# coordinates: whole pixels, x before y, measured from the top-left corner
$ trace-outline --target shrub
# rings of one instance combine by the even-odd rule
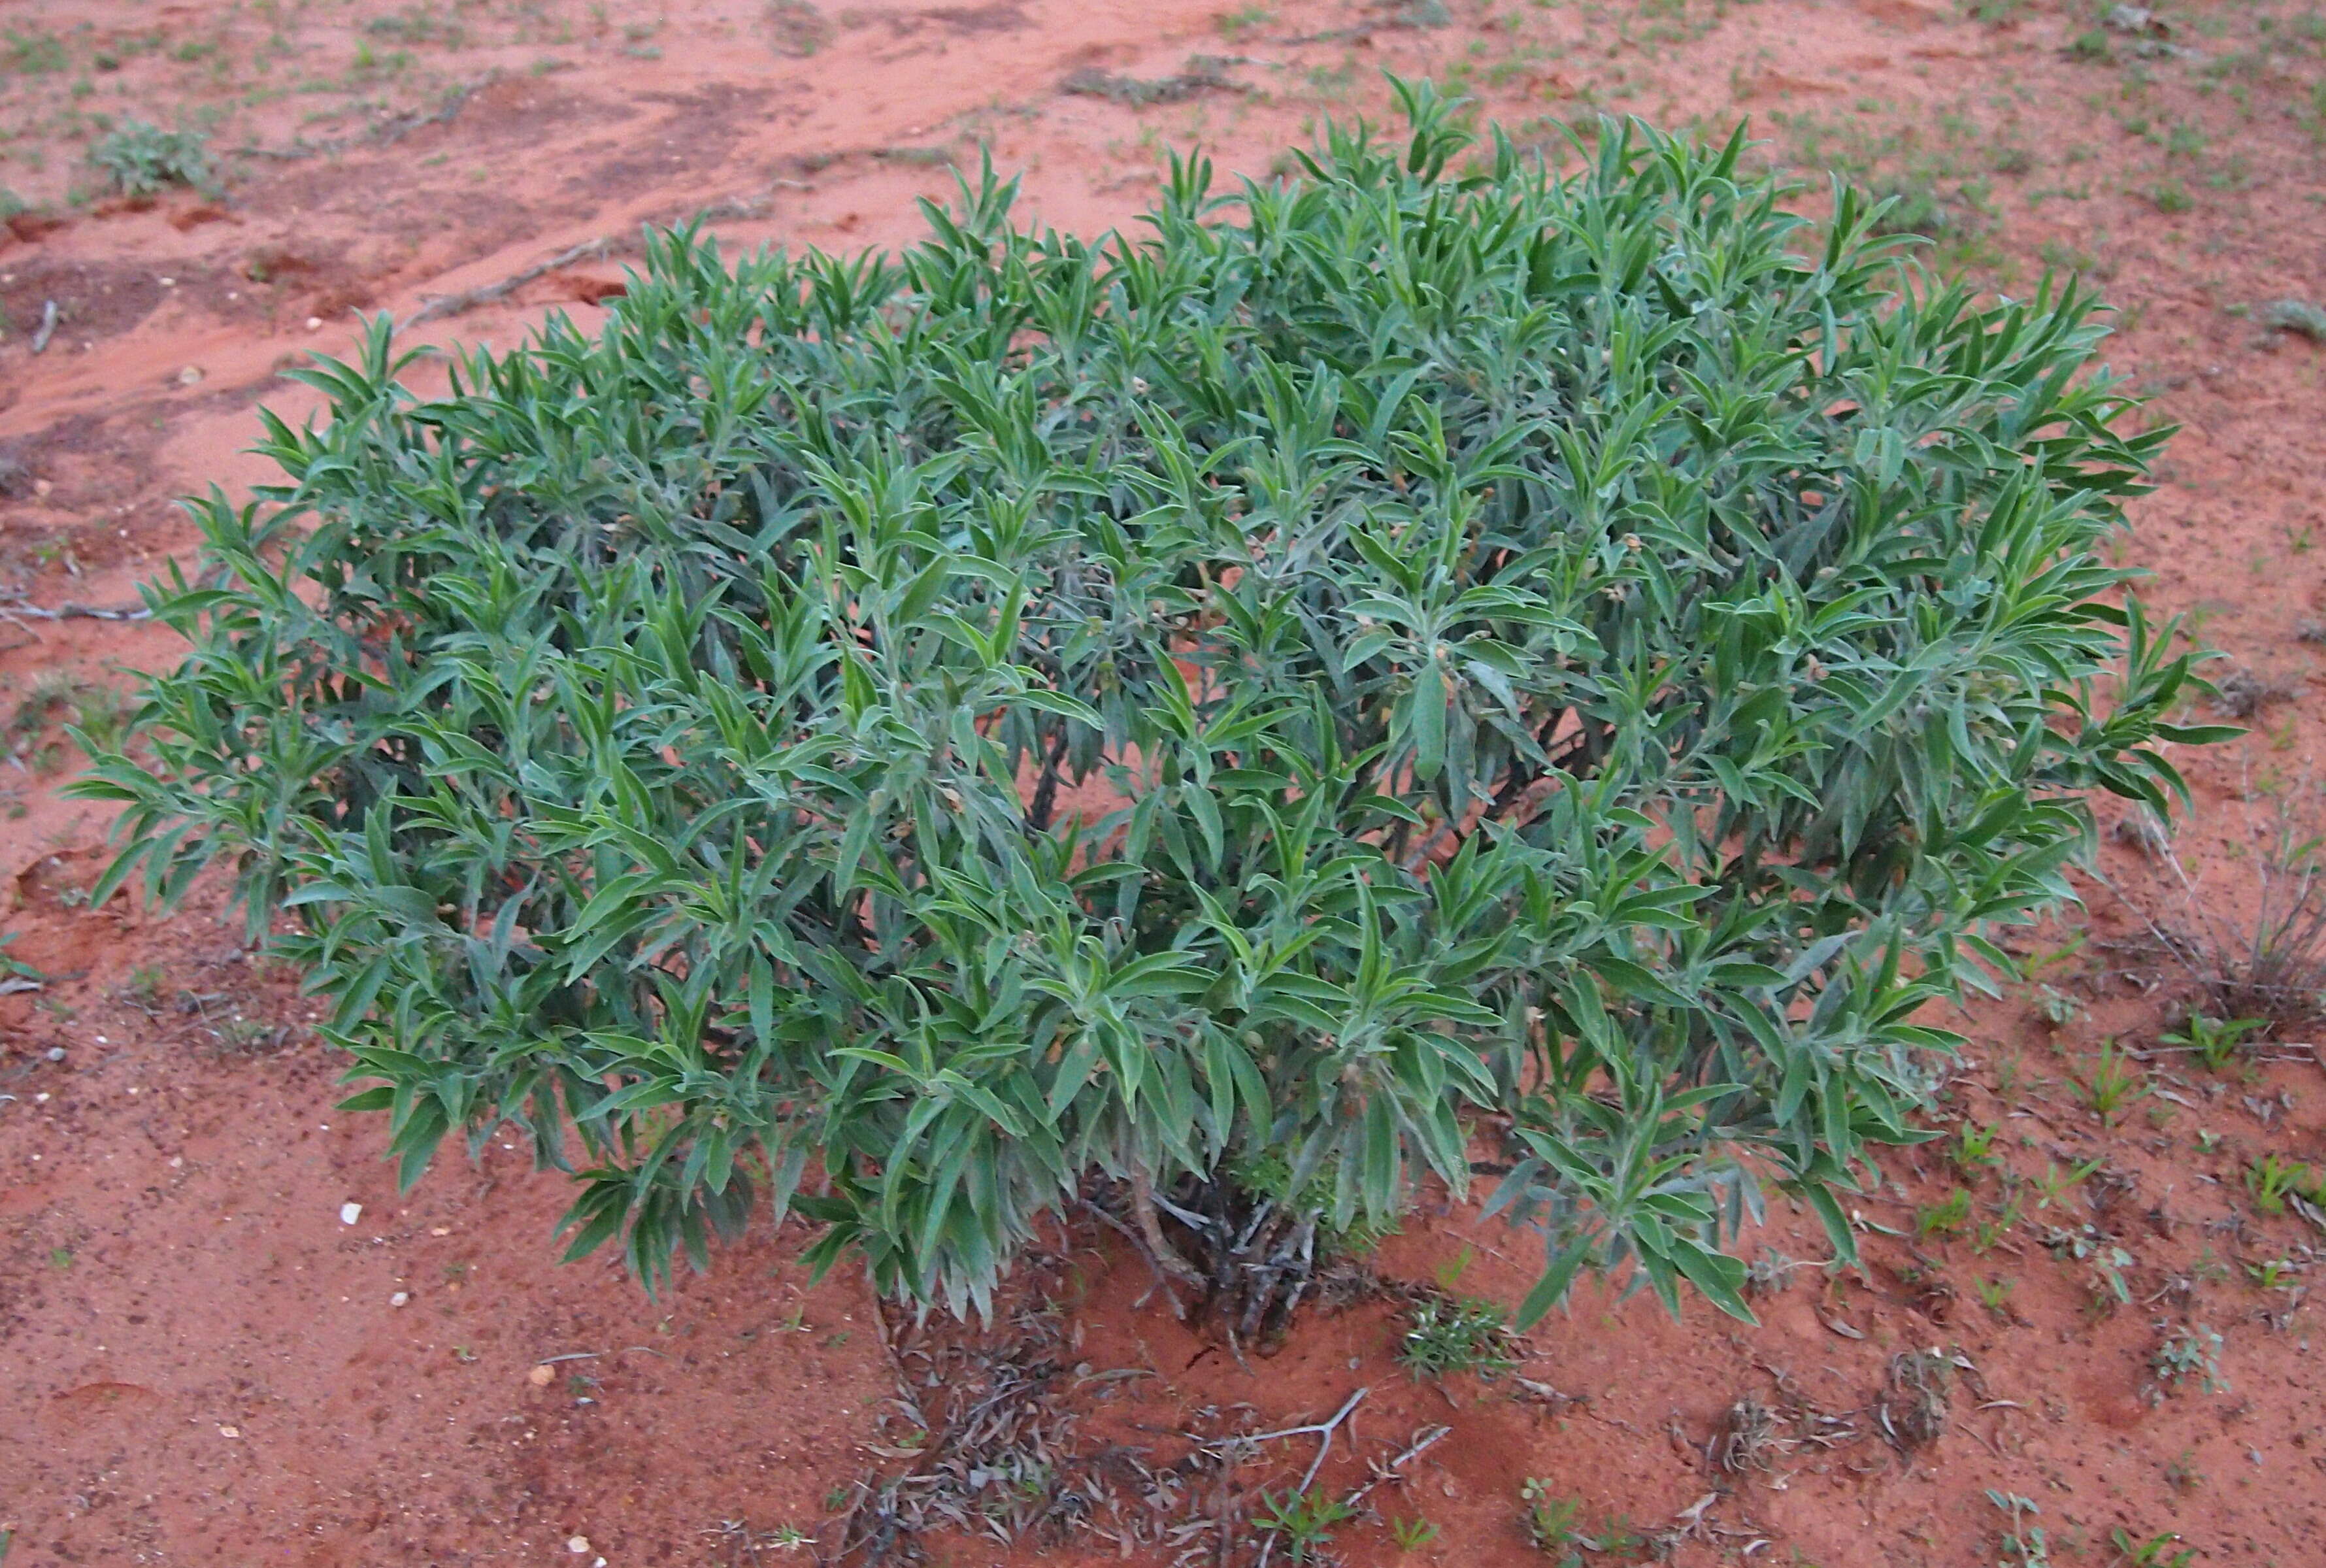
[[[89,154],[92,163],[107,175],[119,193],[131,196],[152,195],[174,186],[207,187],[212,180],[205,137],[195,130],[167,131],[143,120],[126,119],[96,144]]]
[[[1770,1181],[1813,1204],[1847,1252],[1838,1199],[1867,1144],[1907,1140],[1945,1036],[1915,1015],[2001,957],[1977,930],[2061,897],[2095,785],[2162,807],[2178,778],[2144,747],[2186,675],[2092,552],[2163,434],[2117,436],[2092,303],[2072,289],[1990,308],[1903,267],[1848,190],[1822,235],[1717,150],[1609,123],[1581,175],[1555,179],[1501,139],[1456,174],[1468,134],[1429,89],[1400,87],[1410,139],[1335,127],[1290,181],[1214,193],[1205,163],[1177,160],[1145,240],[1025,233],[991,167],[900,260],[756,253],[729,268],[696,233],[649,235],[645,269],[595,339],[554,318],[525,350],[465,357],[444,399],[415,400],[382,320],[357,361],[304,372],[331,404],[324,427],[266,426],[287,481],[247,505],[198,502],[211,565],[151,594],[192,651],[150,688],[151,770],[109,759],[82,792],[126,803],[125,848],[104,882],[173,896],[224,859],[255,929],[309,973],[410,1182],[451,1131],[513,1127],[581,1183],[571,1254],[620,1237],[647,1283],[764,1205],[824,1222],[816,1263],[858,1250],[883,1292],[978,1309],[1045,1212],[1088,1196],[1233,1327],[1274,1332],[1341,1238],[1392,1224],[1425,1171],[1467,1190],[1471,1111],[1508,1113],[1521,1159],[1499,1196],[1548,1231],[1551,1265],[1521,1316],[1538,1318],[1583,1266],[1633,1263],[1670,1301],[1683,1277],[1743,1314],[1724,1238]]]

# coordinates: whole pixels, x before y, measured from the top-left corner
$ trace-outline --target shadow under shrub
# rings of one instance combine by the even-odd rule
[[[151,595],[192,652],[150,690],[151,770],[111,757],[80,788],[127,804],[126,847],[99,896],[135,875],[165,897],[220,856],[276,952],[308,969],[410,1181],[449,1133],[513,1125],[582,1182],[572,1253],[619,1237],[648,1283],[762,1206],[824,1222],[818,1263],[858,1249],[885,1293],[977,1309],[1045,1210],[1093,1195],[1177,1285],[1248,1334],[1278,1332],[1320,1258],[1396,1220],[1425,1171],[1467,1188],[1471,1112],[1508,1113],[1519,1159],[1499,1198],[1547,1230],[1549,1264],[1521,1321],[1555,1302],[1579,1268],[1631,1264],[1670,1301],[1685,1278],[1740,1315],[1742,1267],[1720,1248],[1770,1182],[1814,1204],[1847,1252],[1838,1202],[1867,1143],[1906,1141],[1944,1035],[1914,1015],[2003,957],[1977,933],[2062,897],[2093,786],[2163,805],[2178,778],[2145,749],[2184,677],[2093,552],[2162,434],[2119,437],[2091,303],[2072,289],[1990,309],[1903,266],[1851,191],[1821,233],[1717,151],[1609,123],[1579,176],[1557,180],[1500,141],[1455,173],[1470,138],[1429,89],[1400,88],[1410,141],[1335,129],[1294,180],[1214,194],[1204,162],[1177,163],[1144,239],[1024,233],[991,171],[901,258],[720,255],[692,231],[663,234],[599,337],[554,319],[526,350],[468,356],[445,399],[415,400],[382,321],[359,359],[304,373],[331,403],[323,429],[267,425],[287,481],[247,507],[200,502],[210,566]]]

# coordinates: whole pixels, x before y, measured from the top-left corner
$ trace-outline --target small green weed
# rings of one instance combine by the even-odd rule
[[[1471,1372],[1491,1378],[1514,1366],[1507,1321],[1503,1309],[1492,1302],[1475,1299],[1428,1298],[1411,1306],[1397,1358],[1412,1377],[1439,1380],[1456,1373]]]
[[[2061,1172],[2055,1162],[2047,1162],[2046,1171],[2033,1181],[2038,1194],[2038,1209],[2046,1209],[2061,1201],[2067,1194],[2098,1171],[2105,1162],[2105,1156],[2096,1156]]]
[[[2182,1539],[2178,1535],[2169,1533],[2158,1535],[2142,1542],[2135,1542],[2125,1529],[2118,1527],[2111,1531],[2110,1543],[2118,1554],[2117,1568],[2187,1568],[2196,1560],[2194,1548],[2173,1549]]]
[[[2089,1073],[2079,1077],[2072,1073],[2069,1077],[2081,1097],[2105,1125],[2112,1125],[2118,1111],[2152,1092],[2145,1070],[2110,1038],[2103,1041],[2098,1057]]]
[[[1332,1528],[1354,1516],[1356,1509],[1345,1501],[1323,1493],[1289,1489],[1280,1496],[1263,1490],[1261,1496],[1264,1515],[1254,1521],[1257,1528],[1282,1537],[1290,1561],[1297,1565],[1318,1559],[1330,1541]]]
[[[2152,184],[2143,192],[2158,211],[2170,216],[2188,212],[2193,206],[2193,201],[2185,185],[2180,180],[2170,180]]]
[[[1994,1151],[1994,1143],[2000,1130],[1998,1125],[1987,1125],[1966,1120],[1958,1125],[1956,1140],[1948,1152],[1949,1159],[1964,1175],[1975,1177],[1980,1171],[1993,1167],[2000,1163],[2000,1156]]]
[[[1921,1206],[1915,1210],[1914,1222],[1917,1236],[1924,1240],[1934,1237],[1949,1237],[1960,1234],[1968,1222],[1973,1197],[1968,1189],[1958,1188],[1939,1204]]]
[[[2221,1336],[2200,1323],[2170,1330],[2152,1355],[2150,1365],[2162,1381],[2177,1386],[2192,1377],[2198,1378],[2206,1393],[2226,1393],[2230,1387],[2221,1375],[2219,1359],[2224,1342]]]
[[[1549,1479],[1531,1477],[1521,1486],[1522,1522],[1531,1543],[1542,1553],[1564,1553],[1564,1562],[1578,1562],[1582,1538],[1577,1532],[1583,1505],[1580,1498],[1562,1497],[1554,1492]]]
[[[144,120],[126,119],[97,144],[90,152],[91,162],[108,176],[119,193],[134,196],[155,194],[172,187],[208,188],[213,180],[205,139],[199,132],[184,129],[168,131]]]
[[[2162,1044],[2188,1050],[2210,1070],[2219,1071],[2235,1057],[2242,1038],[2251,1031],[2264,1027],[2266,1021],[2251,1017],[2223,1021],[2194,1011],[2186,1017],[2179,1029],[2160,1037]]]
[[[2306,1162],[2286,1159],[2274,1153],[2266,1153],[2248,1168],[2243,1179],[2258,1211],[2274,1216],[2284,1213],[2289,1194],[2309,1198],[2321,1187],[2320,1179]]]
[[[1411,1552],[1428,1545],[1437,1538],[1439,1533],[1438,1526],[1419,1515],[1410,1518],[1391,1516],[1388,1520],[1390,1531],[1400,1552]]]
[[[2024,1521],[2040,1514],[2040,1507],[2030,1498],[1988,1489],[1985,1495],[1991,1503],[2008,1516],[2009,1523],[1999,1542],[2003,1555],[1998,1568],[2049,1568],[2051,1560],[2047,1533],[2042,1526],[2029,1526]]]

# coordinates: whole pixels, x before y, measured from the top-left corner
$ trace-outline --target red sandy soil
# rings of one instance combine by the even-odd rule
[[[2257,322],[2266,301],[2326,296],[2326,19],[2296,5],[2191,4],[2076,57],[2099,6],[1987,0],[1970,15],[1910,0],[1492,6],[1459,0],[1444,23],[1321,0],[1221,15],[1214,0],[833,10],[701,0],[619,14],[563,0],[426,5],[6,0],[0,15],[0,179],[30,203],[0,240],[0,607],[117,606],[192,538],[173,496],[257,481],[256,404],[300,417],[312,400],[277,373],[309,350],[346,351],[362,309],[397,315],[608,242],[414,338],[511,345],[551,308],[598,320],[637,226],[709,209],[726,244],[898,245],[982,142],[1043,222],[1088,232],[1131,219],[1153,191],[1159,148],[1201,139],[1225,171],[1260,174],[1320,116],[1381,108],[1378,68],[1460,78],[1524,142],[1599,107],[1724,131],[1743,113],[1804,173],[1838,159],[1946,200],[1949,258],[2008,293],[2053,264],[2085,267],[2127,312],[2111,356],[2182,430],[2122,550],[2260,692],[2250,739],[2189,760],[2199,808],[2181,848],[2208,904],[2242,919],[2278,824],[2316,828],[2318,530],[2326,526],[2326,347]],[[294,976],[253,963],[215,896],[167,919],[87,902],[108,824],[55,792],[76,761],[45,700],[75,681],[114,686],[173,656],[168,636],[133,622],[0,615],[10,765],[0,770],[0,919],[42,988],[0,995],[0,1527],[7,1564],[726,1563],[784,1525],[828,1538],[827,1498],[897,1451],[884,1327],[853,1273],[807,1284],[798,1226],[758,1237],[650,1303],[606,1261],[559,1267],[548,1235],[569,1194],[500,1143],[451,1157],[400,1198],[368,1117],[347,1117]],[[1974,1041],[1947,1108],[2000,1128],[1997,1157],[2029,1181],[2102,1157],[2098,1173],[1982,1236],[2005,1202],[1998,1173],[1952,1170],[1937,1145],[1894,1158],[1862,1202],[1866,1268],[1822,1270],[1823,1246],[1782,1209],[1748,1245],[1809,1261],[1756,1297],[1761,1328],[1587,1293],[1531,1336],[1515,1380],[1413,1383],[1395,1364],[1397,1311],[1382,1301],[1310,1315],[1279,1356],[1243,1367],[1175,1323],[1129,1256],[1080,1235],[1065,1311],[1084,1364],[1151,1374],[1099,1385],[1090,1417],[1131,1442],[1242,1402],[1264,1427],[1321,1420],[1361,1386],[1373,1392],[1321,1475],[1342,1490],[1428,1423],[1453,1428],[1334,1544],[1350,1563],[1397,1559],[1385,1517],[1430,1520],[1418,1563],[1530,1563],[1519,1489],[1541,1477],[1596,1537],[1616,1515],[1679,1563],[1987,1564],[2006,1558],[1994,1492],[2031,1500],[2055,1560],[2098,1565],[2173,1532],[2201,1563],[2326,1563],[2326,1346],[2306,1299],[2321,1240],[2298,1215],[2259,1213],[2244,1175],[2264,1153],[2326,1163],[2326,1083],[2304,1042],[2277,1041],[2241,1076],[2153,1056],[2148,1094],[2104,1128],[2072,1087],[2105,1037],[2152,1048],[2186,987],[2137,958],[2135,904],[2185,921],[2178,883],[2113,836],[2089,891],[2088,944],[2024,994],[1955,1021]],[[96,114],[209,125],[223,192],[73,201]],[[1372,1260],[1382,1274],[1512,1302],[1540,1260],[1526,1238],[1441,1202]],[[1884,1433],[1884,1377],[1898,1353],[1940,1346],[1958,1357],[1942,1432],[1920,1447]],[[1228,57],[1229,89],[1144,108],[1058,89],[1078,70],[1168,77],[1197,53]],[[2159,1377],[2157,1349],[2193,1325],[2219,1334],[2221,1390]],[[1779,1414],[1773,1443],[1721,1463],[1727,1412],[1749,1395]],[[1242,1479],[1288,1486],[1314,1450],[1280,1441]],[[991,1541],[925,1542],[938,1562],[1004,1561]],[[1974,1199],[1959,1232],[1917,1220],[1962,1186]],[[40,357],[28,341],[52,299],[60,322]],[[1052,1561],[1114,1560],[1087,1536]]]

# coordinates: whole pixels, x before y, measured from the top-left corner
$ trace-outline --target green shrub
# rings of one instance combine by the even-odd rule
[[[207,187],[212,180],[205,137],[192,130],[166,131],[148,122],[128,118],[97,143],[89,153],[92,163],[107,175],[117,191],[124,195],[153,195],[173,186]]]
[[[978,1308],[1044,1213],[1087,1195],[1244,1329],[1274,1331],[1338,1238],[1393,1223],[1425,1171],[1467,1189],[1471,1109],[1511,1112],[1522,1160],[1499,1196],[1548,1231],[1552,1265],[1521,1316],[1539,1317],[1582,1266],[1636,1263],[1668,1300],[1684,1277],[1743,1313],[1724,1238],[1769,1181],[1813,1203],[1847,1251],[1838,1200],[1866,1144],[1907,1140],[1946,1036],[1916,1015],[2002,957],[1977,931],[2062,897],[2096,785],[2163,807],[2178,778],[2143,746],[2184,678],[2094,551],[2163,434],[2112,434],[2124,398],[2087,364],[2102,330],[2075,291],[1989,308],[1902,269],[1850,191],[1822,236],[1717,151],[1609,123],[1584,174],[1554,180],[1498,137],[1469,173],[1447,173],[1470,139],[1430,89],[1402,88],[1410,142],[1335,128],[1292,181],[1214,193],[1206,163],[1177,161],[1144,240],[1024,233],[991,168],[901,260],[753,254],[733,268],[693,232],[649,236],[646,268],[594,340],[554,318],[524,350],[469,355],[442,400],[406,393],[385,320],[358,361],[305,372],[331,405],[323,427],[266,426],[287,481],[247,506],[200,501],[210,565],[152,594],[192,651],[150,689],[151,772],[113,757],[81,789],[126,804],[125,848],[98,895],[135,875],[167,897],[220,859],[275,953],[306,967],[410,1182],[449,1133],[511,1126],[581,1181],[572,1255],[619,1237],[647,1283],[761,1206],[823,1221],[818,1265],[857,1248],[883,1292]]]

